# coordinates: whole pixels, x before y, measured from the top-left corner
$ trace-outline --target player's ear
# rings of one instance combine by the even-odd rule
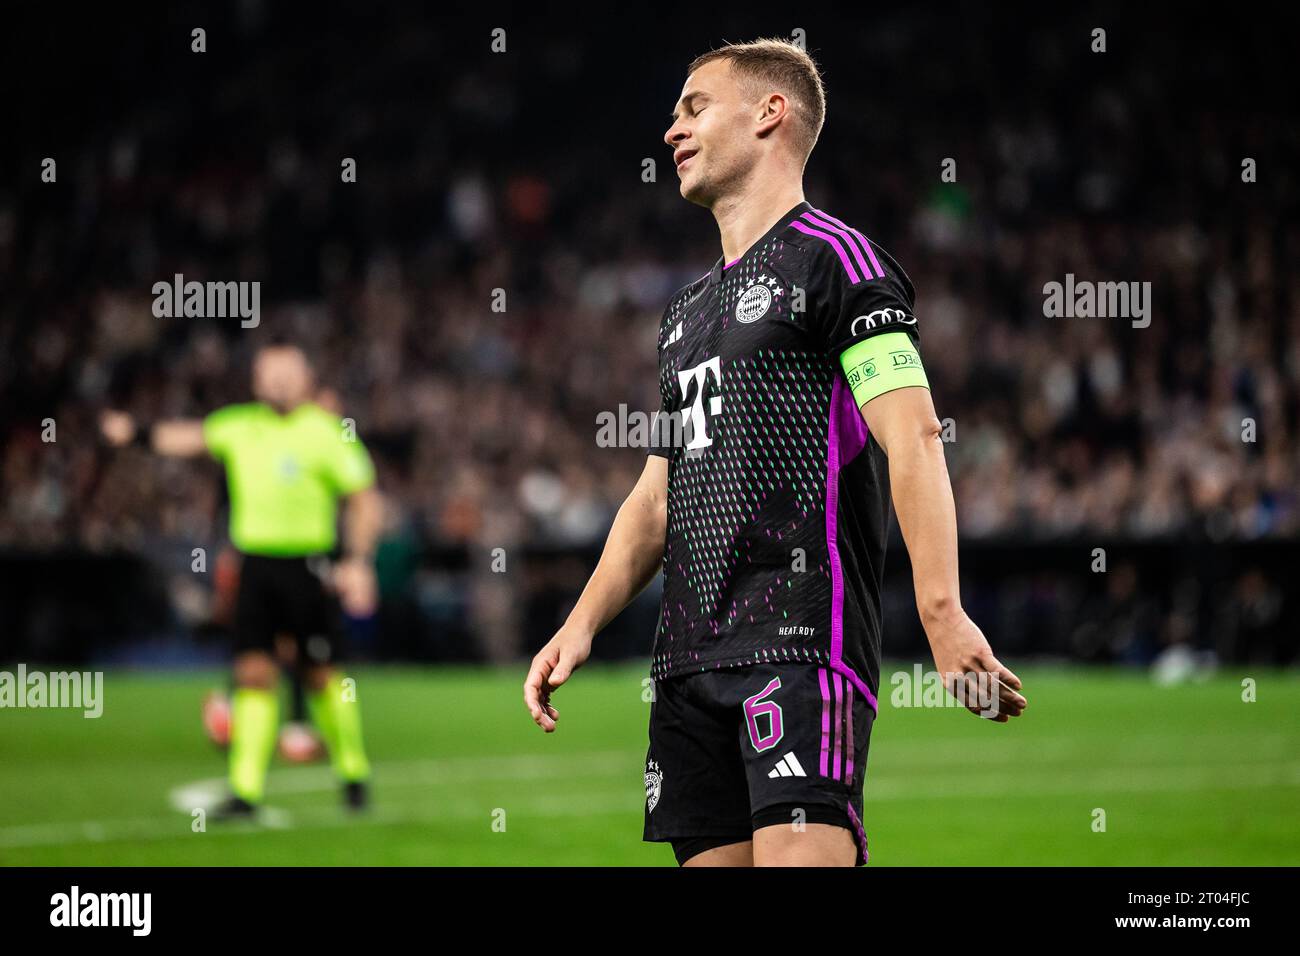
[[[780,125],[788,112],[789,105],[785,96],[778,92],[772,92],[760,101],[756,119],[757,123],[756,133],[761,137],[767,136]]]

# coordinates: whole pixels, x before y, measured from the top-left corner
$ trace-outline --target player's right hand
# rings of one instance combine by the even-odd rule
[[[110,409],[102,412],[100,418],[100,427],[105,440],[115,447],[121,447],[131,443],[135,436],[136,426],[133,416],[129,413]]]
[[[593,636],[582,629],[566,624],[554,636],[534,657],[524,687],[524,701],[536,723],[547,733],[554,732],[560,713],[550,703],[551,693],[568,680],[572,673],[588,659]]]

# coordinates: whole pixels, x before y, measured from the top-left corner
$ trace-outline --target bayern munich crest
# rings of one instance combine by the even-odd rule
[[[736,319],[742,323],[751,323],[761,318],[768,312],[773,300],[773,294],[780,295],[779,282],[773,277],[764,275],[760,277],[741,294],[736,309]]]
[[[662,789],[662,774],[658,765],[655,761],[649,761],[644,776],[646,794],[647,812],[653,812],[659,801]]]

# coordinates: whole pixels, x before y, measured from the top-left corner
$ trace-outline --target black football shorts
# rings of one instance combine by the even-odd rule
[[[750,840],[755,830],[775,824],[824,823],[849,828],[858,847],[858,866],[867,861],[867,840],[862,824],[863,787],[874,709],[850,679],[827,667],[809,663],[756,664],[658,680],[651,708],[645,782],[646,795],[644,840],[672,843],[679,864],[709,848]]]
[[[300,664],[329,664],[339,659],[341,647],[341,611],[338,600],[325,582],[329,561],[322,556],[283,558],[244,554],[241,563],[234,625],[236,653],[253,650],[272,651],[278,634],[292,635],[298,643]]]

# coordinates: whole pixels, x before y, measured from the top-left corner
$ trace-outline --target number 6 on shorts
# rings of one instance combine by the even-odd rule
[[[773,701],[764,699],[781,687],[780,677],[774,679],[759,693],[746,699],[743,706],[751,743],[757,752],[761,753],[775,746],[783,737],[782,714],[781,707]],[[767,733],[763,732],[760,718],[766,718]]]

